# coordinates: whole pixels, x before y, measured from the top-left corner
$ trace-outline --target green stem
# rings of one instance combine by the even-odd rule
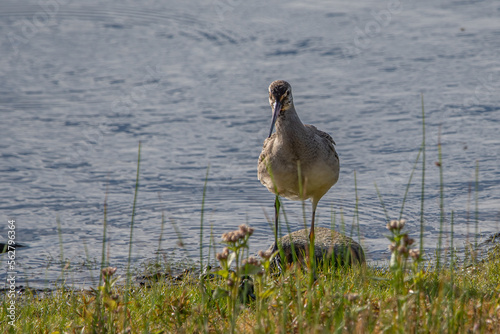
[[[359,202],[357,186],[357,181],[356,172],[354,169],[354,173],[355,191],[355,213],[357,229],[358,238],[358,242],[361,246],[361,240],[359,222]]]
[[[57,227],[59,240],[60,250],[61,271],[62,286],[63,292],[64,290],[65,280],[64,276],[65,276],[64,272],[65,268],[64,257],[63,243],[62,232],[61,224],[59,216],[58,215],[56,219],[57,223]]]
[[[425,180],[426,158],[426,149],[425,126],[425,118],[424,99],[423,94],[421,94],[422,116],[422,174],[421,195],[421,199],[420,222],[420,256],[423,256],[424,224],[424,210]]]
[[[102,286],[102,281],[103,277],[102,274],[102,270],[106,263],[105,249],[106,243],[107,221],[107,207],[108,187],[109,183],[107,183],[105,196],[104,203],[104,207],[103,230],[102,247],[101,264],[99,274],[99,283],[98,287]],[[96,310],[94,316],[93,323],[94,329],[99,320],[101,311],[101,289],[96,289],[97,294],[96,303]]]
[[[159,265],[160,261],[160,255],[161,245],[163,237],[165,221],[165,213],[162,207],[161,222],[161,227],[159,239],[158,243],[157,256],[156,265]],[[158,198],[161,204],[161,202],[162,202],[160,193],[158,191]]]
[[[407,184],[405,192],[402,203],[402,206],[400,211],[399,220],[401,220],[403,216],[404,208],[407,196],[410,186],[415,169],[416,171],[416,166],[422,152],[423,148],[424,147],[421,147],[418,153],[413,166],[408,183]]]
[[[474,237],[475,243],[474,241],[475,247],[474,252],[478,251],[477,250],[477,240],[478,234],[479,214],[478,206],[479,186],[479,162],[480,161],[476,160],[475,181],[475,239]]]
[[[139,184],[140,163],[141,155],[141,143],[139,140],[138,152],[137,169],[135,187],[133,203],[131,223],[130,227],[129,246],[128,258],[126,286],[124,300],[124,325],[123,329],[126,330],[128,323],[128,318],[127,316],[128,312],[127,307],[128,309],[128,303],[129,293],[131,281],[130,269],[131,265],[131,259],[132,247],[133,233],[135,213]]]
[[[438,159],[440,183],[439,182],[440,190],[440,226],[438,242],[438,254],[436,266],[437,272],[440,267],[440,260],[442,253],[442,242],[444,223],[445,216],[444,209],[444,187],[443,170],[442,159],[441,136],[441,127],[439,128],[438,143]]]
[[[388,223],[390,220],[390,218],[387,211],[383,200],[381,194],[377,185],[376,182],[374,183],[379,200],[380,201],[386,217],[386,222]]]
[[[451,251],[450,258],[451,256],[450,265],[450,287],[449,304],[448,309],[449,307],[449,313],[448,317],[449,321],[449,332],[453,333],[455,331],[454,327],[454,296],[455,298],[454,289],[454,212],[452,209],[451,216],[451,228],[450,232],[451,244]]]
[[[204,185],[202,197],[201,213],[200,222],[200,272],[204,271],[203,270],[203,230],[204,210],[205,200],[206,194],[207,184],[209,172],[209,168],[210,166],[207,167],[207,168]]]
[[[424,98],[422,93],[421,95],[422,121],[422,142],[421,146],[422,156],[422,170],[421,193],[421,199],[420,222],[420,240],[419,244],[420,260],[423,256],[424,246],[424,223],[425,225],[424,216],[425,188],[425,180],[426,158],[426,147],[425,124],[425,117]],[[417,292],[417,314],[420,314],[420,292]],[[418,332],[418,320],[416,320],[416,329]],[[418,264],[415,266],[418,267]]]

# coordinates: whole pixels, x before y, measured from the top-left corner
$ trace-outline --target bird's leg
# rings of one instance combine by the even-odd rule
[[[275,227],[274,231],[275,237],[275,242],[273,250],[273,253],[277,251],[278,249],[278,223],[280,206],[279,195],[276,195],[274,207],[275,209]]]
[[[311,270],[310,271],[311,275],[310,276],[310,284],[312,285],[315,280],[316,265],[315,252],[315,236],[314,229],[315,217],[315,213],[318,202],[319,201],[313,198],[312,201],[312,218],[310,232],[309,237],[310,241],[309,248],[309,265]]]
[[[314,241],[315,237],[314,230],[315,212],[315,210],[313,210],[312,217],[311,227],[309,235],[310,242],[314,245]]]
[[[273,250],[273,253],[277,252],[279,248],[278,247],[278,226],[279,212],[280,206],[279,195],[276,195],[275,202],[275,227],[274,231],[275,235],[275,242]],[[282,255],[284,255],[282,251],[280,255],[276,256],[275,256],[273,261],[275,264],[278,270],[279,275],[281,275],[283,271],[280,262],[281,256]]]
[[[312,204],[312,218],[310,232],[309,236],[310,242],[313,246],[314,244],[315,235],[314,232],[315,214],[316,208],[318,203],[319,202],[313,199]]]

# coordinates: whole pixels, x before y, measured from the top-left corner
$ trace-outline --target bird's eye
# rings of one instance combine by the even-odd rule
[[[285,91],[280,97],[280,101],[281,101],[285,100],[288,96],[289,92],[287,91]]]

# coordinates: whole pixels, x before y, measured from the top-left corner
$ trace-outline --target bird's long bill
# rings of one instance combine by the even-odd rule
[[[271,136],[278,116],[281,110],[282,106],[282,104],[278,101],[276,101],[273,107],[273,113],[271,126],[268,138],[269,137]]]

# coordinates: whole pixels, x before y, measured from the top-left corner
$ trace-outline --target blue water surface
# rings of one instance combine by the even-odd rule
[[[200,258],[200,238],[206,262],[212,238],[220,251],[220,235],[244,223],[255,227],[250,253],[267,248],[272,242],[273,197],[257,179],[257,159],[269,129],[271,116],[267,88],[271,81],[283,78],[292,84],[296,108],[303,122],[312,124],[333,135],[341,161],[340,181],[322,198],[317,211],[318,226],[334,226],[362,243],[370,260],[388,259],[384,209],[375,191],[377,186],[390,218],[398,218],[407,183],[422,143],[422,94],[425,107],[425,249],[431,254],[437,246],[440,228],[438,144],[441,143],[444,186],[444,246],[450,246],[451,211],[454,219],[454,244],[460,246],[498,231],[500,205],[500,19],[500,3],[493,1],[240,1],[98,1],[44,0],[0,2],[0,241],[7,241],[8,219],[16,220],[16,241],[29,247],[16,249],[17,284],[47,288],[61,279],[61,266],[67,265],[66,283],[78,286],[94,286],[102,253],[103,226],[106,202],[107,240],[105,251],[108,261],[124,275],[127,264],[139,142],[141,146],[139,185],[132,241],[132,266],[137,269],[160,256],[168,261]],[[417,238],[420,232],[422,161],[417,162],[404,210],[409,233]],[[302,203],[283,200],[291,230],[304,227]],[[200,232],[201,207],[207,170],[203,236]],[[0,280],[6,280],[6,255],[2,255]],[[359,234],[357,224],[355,183],[358,191]],[[174,225],[183,239],[181,248]],[[310,220],[310,206],[306,205],[306,218]],[[475,183],[477,165],[479,184]]]

